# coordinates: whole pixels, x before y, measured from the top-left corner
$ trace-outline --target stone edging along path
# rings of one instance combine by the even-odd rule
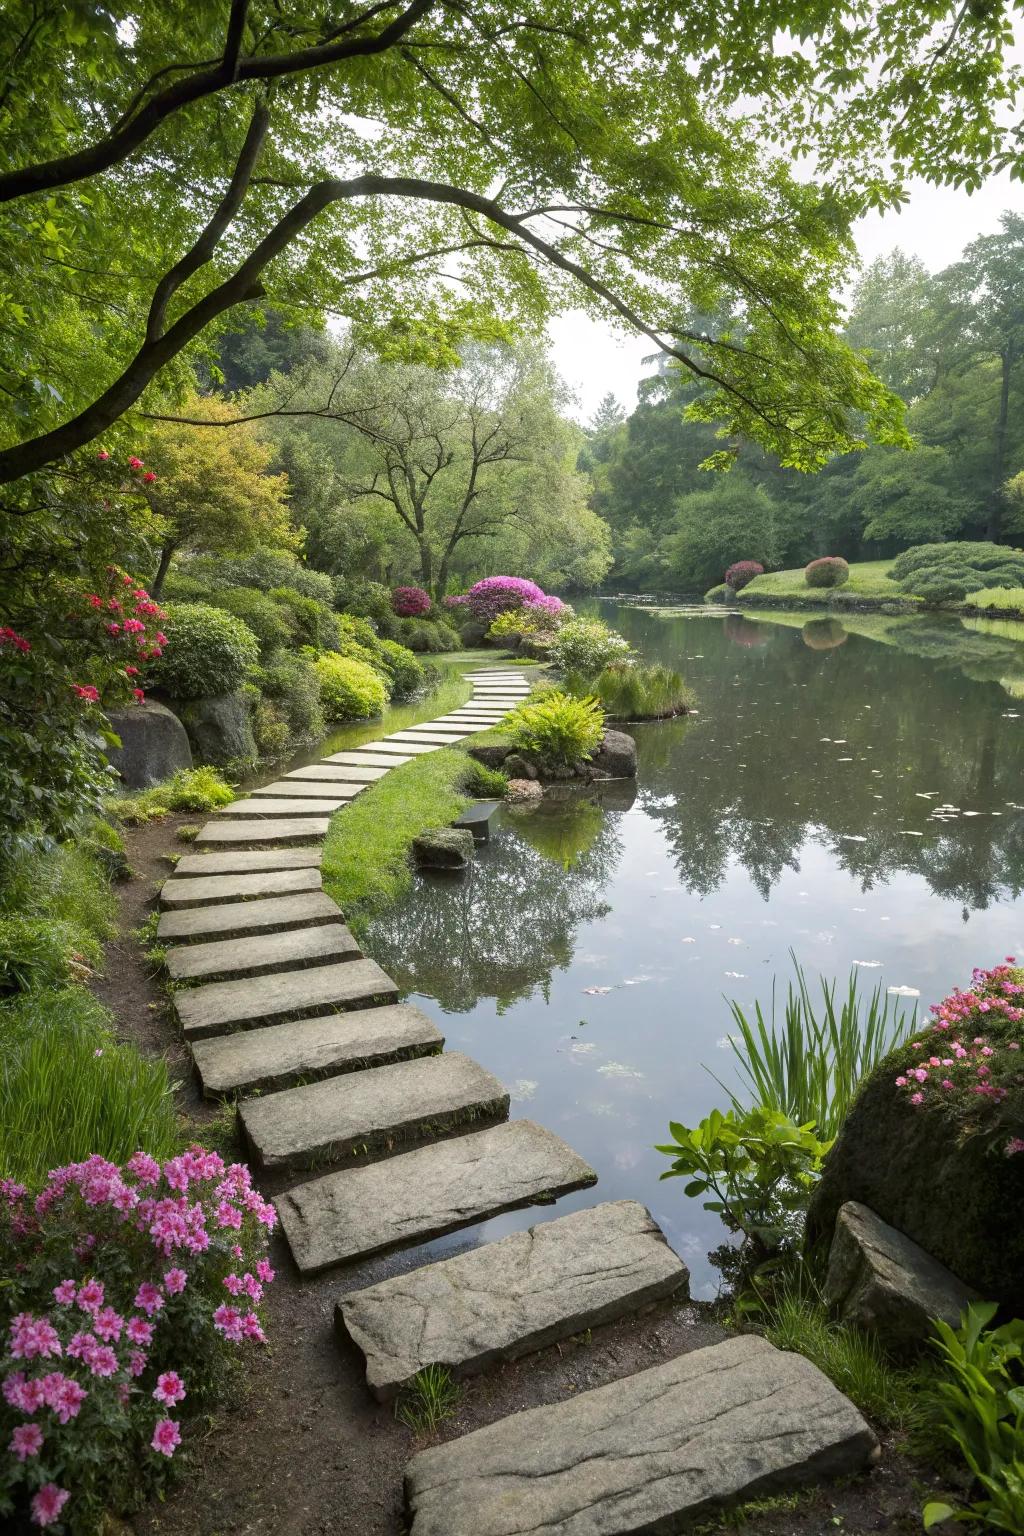
[[[275,1204],[299,1273],[309,1275],[432,1238],[596,1183],[596,1173],[559,1137],[528,1120],[509,1121],[509,1094],[485,1068],[460,1053],[445,1052],[440,1031],[359,948],[334,902],[321,890],[320,855],[330,816],[394,767],[494,726],[531,688],[522,669],[470,672],[474,697],[460,710],[296,770],[215,813],[162,888],[158,931],[172,978],[193,983],[173,996],[205,1095],[237,1101],[240,1128],[256,1166],[297,1175]],[[519,1414],[414,1456],[405,1478],[411,1536],[514,1536],[538,1529],[570,1536],[651,1532],[757,1492],[857,1470],[877,1453],[873,1436],[856,1410],[813,1366],[755,1339],[732,1339],[561,1403]],[[624,1201],[595,1205],[339,1298],[335,1322],[365,1356],[369,1389],[390,1398],[430,1363],[464,1376],[687,1290],[688,1273],[643,1205]]]

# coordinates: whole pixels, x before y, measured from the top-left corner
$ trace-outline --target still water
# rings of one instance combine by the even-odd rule
[[[682,1195],[682,1180],[658,1181],[668,1161],[653,1150],[672,1117],[691,1124],[726,1099],[713,1076],[733,1083],[727,998],[770,1004],[774,976],[784,996],[791,947],[807,972],[845,980],[854,967],[864,988],[903,989],[902,1006],[926,1008],[981,965],[1024,948],[1024,626],[858,615],[840,623],[791,614],[760,618],[605,603],[601,612],[648,659],[681,670],[698,695],[698,715],[635,727],[640,770],[635,787],[614,786],[601,802],[577,799],[528,812],[502,810],[465,881],[420,880],[406,903],[370,929],[365,948],[442,1028],[450,1048],[468,1051],[510,1087],[513,1115],[533,1118],[561,1135],[598,1170],[599,1185],[552,1207],[553,1215],[602,1199],[635,1198],[647,1204],[691,1270],[694,1296],[713,1296],[717,1278],[705,1255],[723,1236],[716,1220]],[[488,1239],[545,1217],[536,1208],[485,1224]]]

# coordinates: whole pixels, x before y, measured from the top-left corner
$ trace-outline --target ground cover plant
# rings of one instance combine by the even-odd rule
[[[122,795],[111,795],[104,803],[105,814],[126,825],[140,825],[178,811],[211,811],[229,803],[234,797],[234,791],[217,769],[209,766],[178,770],[170,779],[149,789]]]
[[[753,579],[736,597],[742,607],[785,605],[825,607],[832,609],[887,602],[914,606],[920,603],[891,576],[892,560],[849,562],[849,578],[841,587],[809,587],[806,581],[804,567],[771,571]]]
[[[724,585],[733,592],[738,592],[748,585],[756,576],[763,575],[765,568],[760,562],[753,560],[741,560],[734,563],[728,567],[724,574]]]

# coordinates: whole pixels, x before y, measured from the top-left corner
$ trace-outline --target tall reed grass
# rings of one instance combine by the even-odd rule
[[[783,1021],[777,1024],[774,982],[769,1019],[757,1002],[751,1019],[734,999],[729,1005],[738,1033],[731,1035],[738,1069],[755,1103],[784,1112],[799,1124],[813,1124],[822,1140],[836,1136],[860,1082],[894,1047],[908,1038],[916,1027],[916,1007],[909,1012],[885,993],[880,982],[868,998],[860,996],[856,972],[851,972],[845,996],[836,1001],[836,983],[820,977],[821,1001],[813,997],[804,972],[791,951],[796,980],[788,985]],[[738,1111],[749,1105],[723,1084]]]

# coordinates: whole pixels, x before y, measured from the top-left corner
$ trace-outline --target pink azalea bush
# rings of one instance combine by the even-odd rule
[[[0,1179],[0,1238],[8,1280],[0,1295],[0,1515],[76,1533],[97,1530],[104,1509],[125,1509],[162,1481],[183,1437],[186,1416],[216,1395],[240,1346],[265,1341],[258,1305],[274,1274],[265,1254],[276,1211],[252,1186],[249,1170],[242,1164],[225,1165],[219,1154],[195,1147],[161,1164],[141,1151],[120,1167],[98,1156],[56,1169],[34,1200],[22,1185]]]
[[[738,592],[748,585],[755,577],[764,574],[764,566],[755,560],[741,560],[730,565],[724,574],[725,584],[734,592]]]
[[[466,595],[467,605],[475,619],[488,625],[503,612],[524,607],[528,603],[538,603],[545,600],[546,595],[537,584],[526,579],[501,575],[486,578],[474,584]]]
[[[1006,1157],[1024,1153],[1024,1123],[1020,1118],[1024,1086],[1024,977],[1012,956],[990,969],[974,969],[970,990],[956,989],[932,1009],[933,1019],[926,1035],[909,1043],[910,1060],[894,1079],[914,1109],[933,1110],[951,1117],[960,1135],[986,1134]]]
[[[414,586],[399,586],[392,593],[391,600],[394,613],[400,617],[422,617],[429,612],[432,604],[430,596],[424,589]]]

